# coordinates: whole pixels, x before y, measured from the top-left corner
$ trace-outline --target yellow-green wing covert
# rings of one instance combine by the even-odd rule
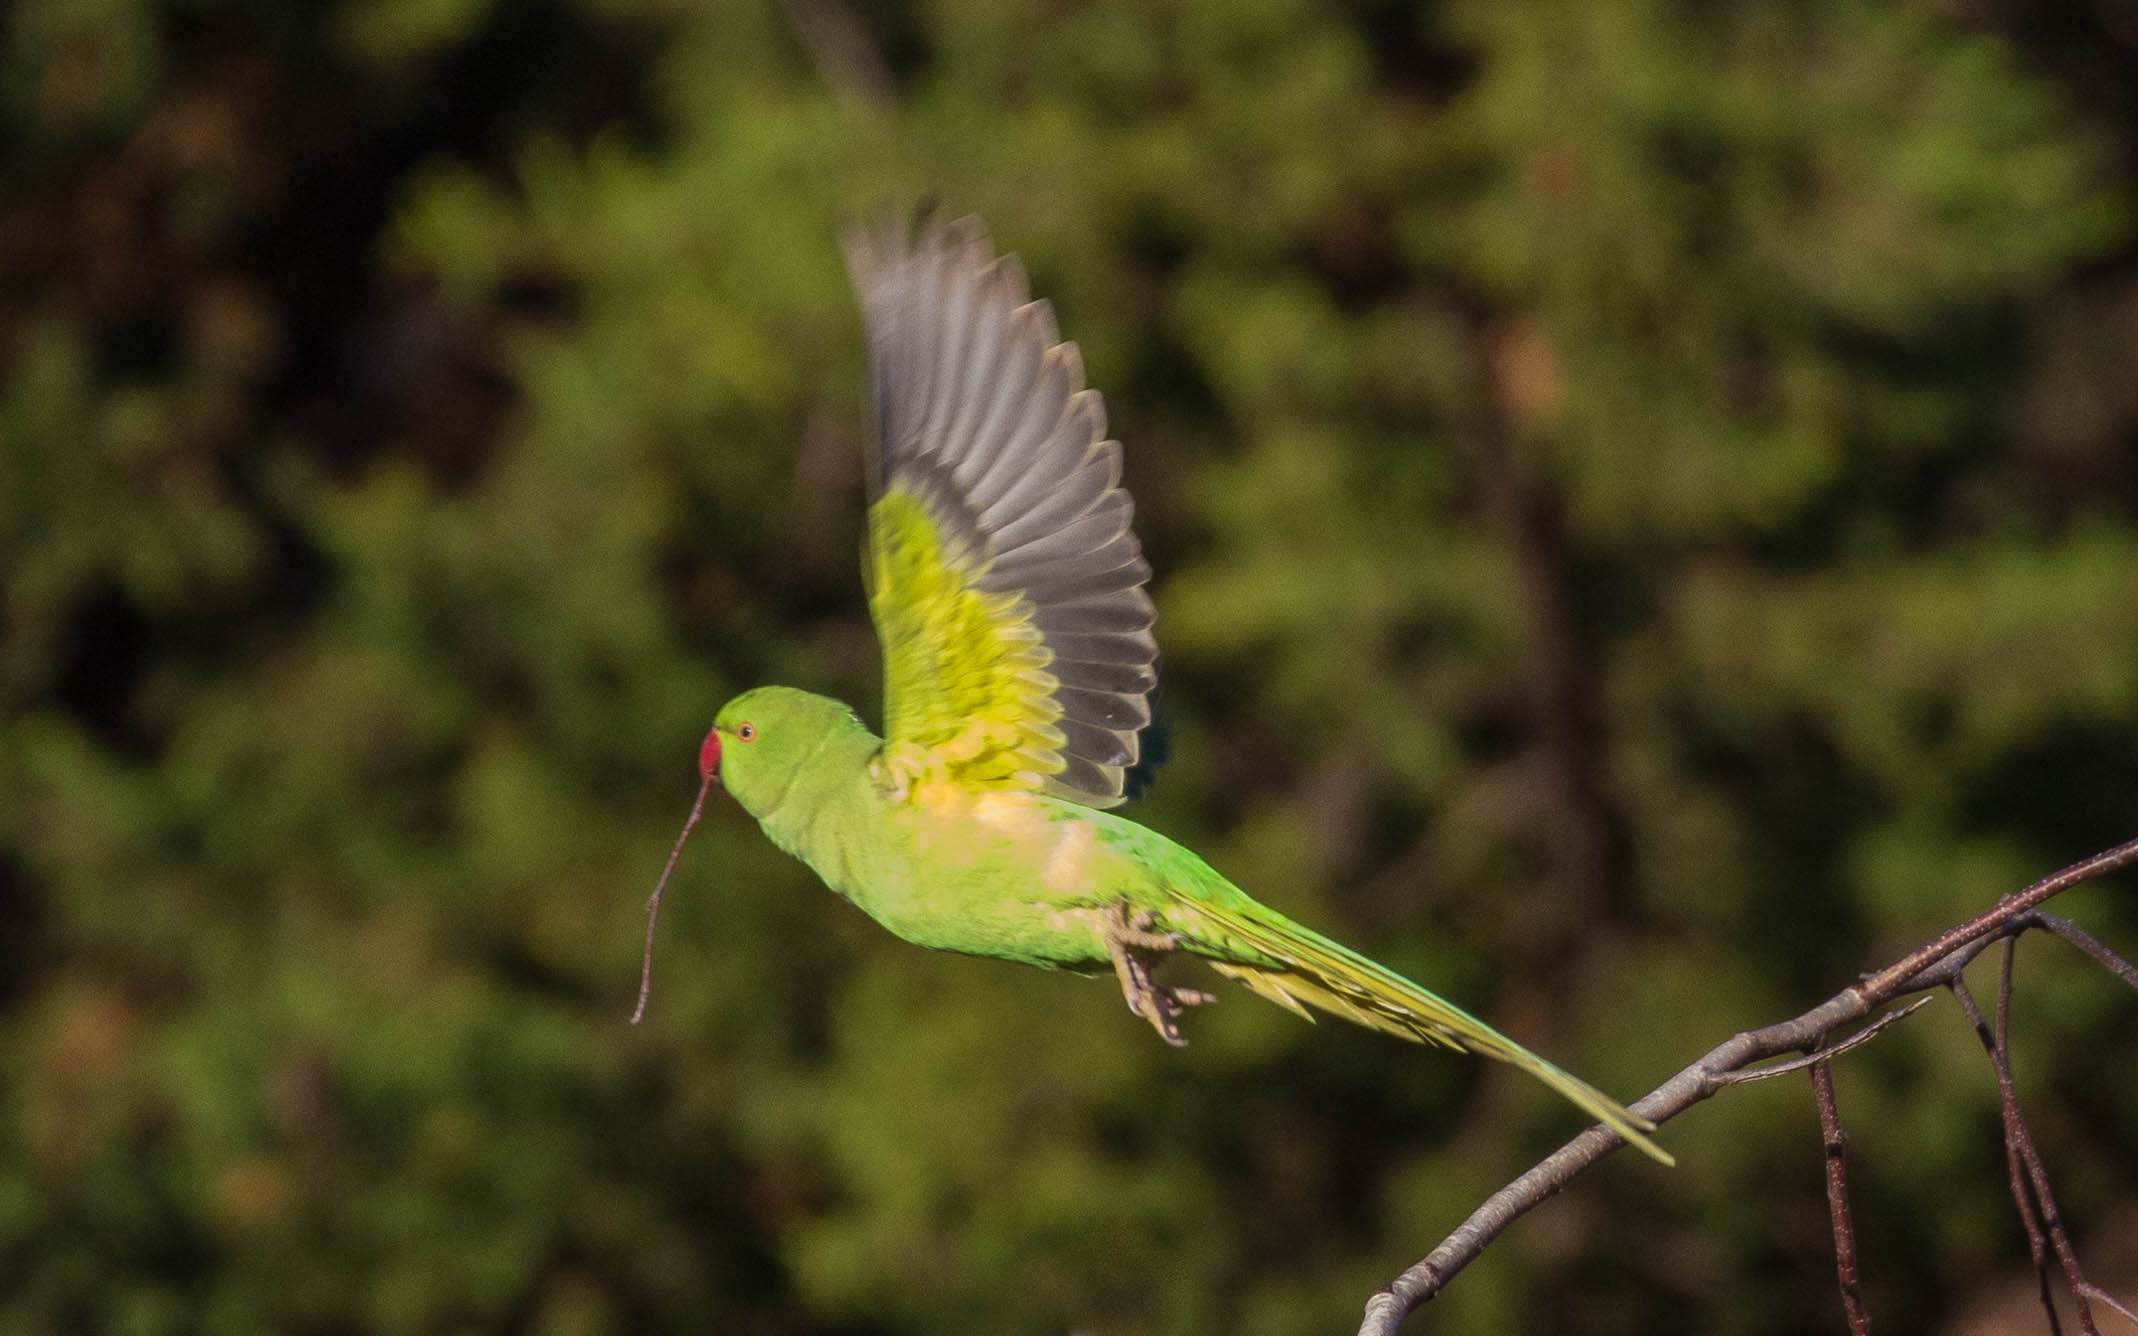
[[[968,787],[1037,790],[1097,807],[1119,804],[1158,676],[1152,602],[1143,587],[1150,573],[1130,526],[1132,503],[1120,482],[1120,445],[1107,438],[1100,394],[1085,388],[1077,347],[1059,340],[1049,305],[1031,300],[1016,256],[994,257],[982,224],[970,219],[852,228],[844,246],[869,333],[877,424],[865,573],[885,658],[887,765],[902,785],[936,774]]]

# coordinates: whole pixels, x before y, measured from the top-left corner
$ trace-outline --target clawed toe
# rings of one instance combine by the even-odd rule
[[[1188,1042],[1179,1030],[1178,1019],[1188,1008],[1216,1001],[1215,995],[1200,990],[1159,985],[1151,979],[1151,956],[1176,949],[1180,940],[1177,934],[1152,931],[1153,917],[1145,911],[1131,917],[1122,905],[1108,910],[1106,944],[1130,1012],[1146,1019],[1167,1044],[1180,1048]]]
[[[1216,1001],[1214,994],[1198,990],[1165,986],[1152,986],[1143,999],[1144,1006],[1140,1009],[1135,1001],[1130,1001],[1131,1009],[1136,1010],[1146,1018],[1164,1041],[1173,1047],[1185,1047],[1187,1042],[1178,1025],[1178,1018],[1190,1008]]]

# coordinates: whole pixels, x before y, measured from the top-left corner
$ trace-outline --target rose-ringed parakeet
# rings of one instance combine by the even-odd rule
[[[1130,1010],[1177,1046],[1182,1012],[1212,996],[1153,980],[1159,958],[1184,952],[1303,1017],[1313,1008],[1379,1031],[1498,1058],[1527,1071],[1662,1163],[1649,1122],[1435,994],[1257,902],[1176,842],[1106,811],[1122,802],[1158,675],[1148,578],[1098,392],[1084,388],[1076,345],[1059,341],[1049,306],[1030,300],[1015,256],[995,257],[977,219],[850,229],[845,252],[869,333],[876,422],[864,576],[886,668],[885,736],[876,736],[845,703],[785,686],[751,689],[724,705],[701,746],[699,806],[716,778],[772,839],[894,934],[920,946],[1116,976]]]

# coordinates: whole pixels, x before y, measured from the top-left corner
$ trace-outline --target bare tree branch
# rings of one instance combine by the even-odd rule
[[[2048,1246],[2027,1185],[2027,1179],[2014,1141],[2008,1132],[2005,1145],[2011,1194],[2028,1239],[2031,1261],[2050,1336],[2061,1336],[2061,1321],[2054,1302],[2047,1255]],[[2009,1032],[2009,1003],[2015,940],[2009,938],[2002,944],[1999,995],[1994,1051],[2003,1048]]]
[[[2042,912],[2036,912],[2031,917],[2036,925],[2068,940],[2135,989],[2138,989],[2138,969],[2070,921]]]
[[[2037,927],[2062,935],[2129,982],[2128,965],[2067,923],[2034,913],[2038,906],[2064,890],[2138,862],[2138,838],[2073,864],[2015,893],[1794,1019],[1732,1036],[1630,1106],[1633,1111],[1660,1124],[1734,1083],[1731,1077],[1752,1064],[1787,1053],[1817,1053],[1828,1034],[1851,1025],[1897,999],[1949,984],[1990,943]],[[1358,1336],[1391,1336],[1414,1308],[1434,1296],[1514,1221],[1563,1189],[1574,1177],[1624,1143],[1613,1133],[1598,1125],[1583,1132],[1493,1194],[1432,1251],[1368,1300]],[[2075,1260],[2065,1271],[2076,1292],[2098,1293],[2077,1274]],[[2046,1175],[2034,1184],[2045,1199]]]
[[[1869,1336],[1870,1324],[1861,1294],[1859,1265],[1846,1179],[1845,1139],[1833,1085],[1830,1062],[1822,1058],[1811,1065],[1811,1076],[1821,1128],[1825,1159],[1825,1179],[1835,1251],[1837,1275],[1844,1312],[1851,1336]]]
[[[2003,899],[1989,910],[1957,926],[1859,985],[1858,991],[1873,999],[1873,1006],[1912,989],[1899,987],[1902,982],[1951,955],[1967,944],[1986,939],[2012,920],[2069,888],[2138,862],[2138,840],[2129,841],[2075,863]]]
[[[2134,1327],[2138,1327],[2138,1311],[2118,1300],[2098,1287],[2089,1282],[2079,1287],[2079,1291],[2086,1299],[2099,1303],[2115,1312]]]
[[[2001,973],[1999,1032],[1992,1033],[1963,979],[1955,977],[1947,984],[1986,1049],[1998,1083],[2008,1156],[2022,1165],[2039,1219],[2039,1226],[2062,1267],[2074,1294],[2079,1329],[2086,1336],[2099,1336],[2085,1291],[2090,1288],[2065,1230],[2038,1151],[2027,1128],[2019,1106],[2002,1033],[2008,1010],[2009,967]]]
[[[1733,1085],[1751,1083],[1818,1065],[1867,1042],[1888,1027],[1919,1010],[1933,999],[1925,996],[1893,1011],[1885,1013],[1846,1039],[1791,1060],[1719,1074],[1717,1078],[1722,1085]]]

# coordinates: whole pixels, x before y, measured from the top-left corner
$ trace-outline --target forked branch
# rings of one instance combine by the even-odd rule
[[[1992,1035],[1966,991],[1961,971],[1990,945],[2038,928],[2067,940],[2137,989],[2138,970],[2070,922],[2041,912],[2038,907],[2064,890],[2138,863],[2138,840],[2131,840],[2068,867],[2020,890],[1792,1020],[1738,1034],[1723,1042],[1629,1107],[1659,1124],[1734,1084],[1809,1065],[1819,1080],[1822,1120],[1831,1146],[1839,1141],[1839,1115],[1832,1105],[1830,1076],[1821,1077],[1827,1060],[1885,1028],[1907,1011],[1881,1016],[1832,1046],[1828,1039],[1903,997],[1948,987],[1978,1027],[1998,1074],[2015,1195],[2037,1260],[2037,1276],[2048,1304],[2048,1257],[2053,1251],[2076,1298],[2083,1331],[2093,1332],[2089,1300],[2128,1316],[2130,1311],[2085,1280],[2050,1197],[2047,1177],[2019,1115],[2003,1044],[2003,1019],[2008,1010],[2009,956],[2001,977],[1998,1031]],[[1441,1290],[1517,1219],[1561,1190],[1576,1176],[1624,1143],[1599,1125],[1581,1133],[1488,1198],[1439,1245],[1368,1300],[1358,1336],[1392,1336],[1409,1313]],[[1843,1194],[1835,1211],[1837,1255],[1852,1331],[1868,1330],[1859,1297],[1849,1294],[1855,1266],[1853,1232],[1845,1220],[1845,1179],[1839,1180]],[[1753,1065],[1789,1053],[1806,1057],[1765,1069]],[[1831,1203],[1840,1162],[1829,1157]]]

